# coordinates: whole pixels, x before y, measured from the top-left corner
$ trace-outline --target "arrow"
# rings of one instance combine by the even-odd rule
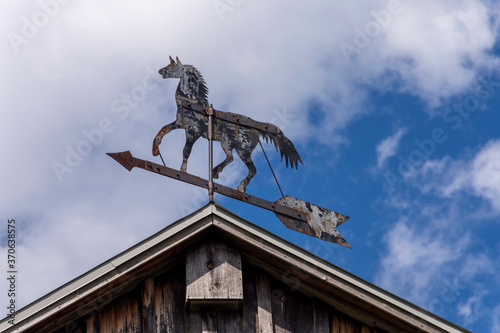
[[[275,213],[277,216],[287,228],[301,232],[323,240],[350,248],[351,247],[348,243],[335,228],[349,219],[349,217],[344,215],[318,206],[301,200],[287,195],[276,201],[277,203],[287,207],[292,208],[303,213],[307,218],[306,223],[300,222],[283,214]]]
[[[287,228],[330,242],[342,245],[351,248],[351,247],[335,228],[339,225],[346,221],[349,217],[329,210],[289,196],[285,196],[275,202],[271,202],[236,190],[220,184],[214,183],[214,191],[221,194],[274,212],[277,216]],[[106,153],[129,171],[136,167],[197,186],[208,189],[208,181],[197,176],[148,161],[134,157],[129,151],[115,153]]]

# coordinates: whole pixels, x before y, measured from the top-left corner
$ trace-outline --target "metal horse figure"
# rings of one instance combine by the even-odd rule
[[[202,76],[196,68],[190,65],[183,65],[177,57],[175,62],[170,56],[170,64],[158,71],[165,78],[180,78],[176,92],[177,114],[175,121],[163,127],[156,136],[153,142],[153,155],[157,156],[159,152],[159,146],[164,136],[173,130],[183,128],[186,132],[186,141],[183,151],[183,160],[180,170],[185,173],[187,166],[187,162],[194,143],[201,137],[208,139],[208,115],[182,106],[181,101],[185,100],[204,108],[209,108],[207,97],[208,90]],[[303,163],[293,144],[282,132],[279,128],[272,124],[260,123],[272,131],[262,131],[258,129],[236,124],[225,120],[214,117],[213,122],[213,140],[221,142],[222,148],[226,154],[226,158],[212,170],[214,178],[218,178],[220,172],[234,160],[232,152],[233,148],[249,170],[247,177],[242,180],[237,189],[243,193],[256,172],[256,168],[252,160],[251,155],[259,141],[260,136],[274,143],[276,150],[280,150],[282,160],[285,156],[286,166],[290,160],[290,166],[298,168],[298,161]],[[232,114],[241,119],[251,119],[241,115]]]

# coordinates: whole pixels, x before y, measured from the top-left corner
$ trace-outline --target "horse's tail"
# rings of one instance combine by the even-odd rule
[[[277,152],[279,147],[280,156],[282,161],[284,156],[287,168],[290,161],[291,168],[295,167],[298,170],[298,162],[303,163],[302,159],[292,143],[284,134],[278,127],[272,124],[266,124],[266,126],[271,131],[260,131],[260,135],[265,139],[267,144],[270,140],[275,146]]]

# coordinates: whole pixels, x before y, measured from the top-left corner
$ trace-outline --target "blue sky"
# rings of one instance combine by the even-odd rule
[[[271,145],[264,145],[285,194],[352,216],[339,230],[352,246],[351,250],[287,230],[272,213],[217,195],[216,199],[222,206],[351,272],[474,332],[500,332],[500,242],[500,135],[499,6],[497,2],[472,0],[413,1],[285,2],[246,1],[164,2],[148,0],[139,4],[110,1],[104,3],[48,0],[22,3],[1,2],[2,57],[0,143],[2,153],[0,205],[2,238],[0,256],[5,259],[7,219],[15,219],[18,226],[19,305],[24,306],[207,203],[205,191],[139,170],[128,173],[104,153],[130,150],[137,157],[161,162],[151,155],[151,143],[159,128],[175,119],[175,80],[163,80],[155,71],[168,64],[168,55],[178,56],[183,63],[195,65],[203,74],[210,90],[209,99],[216,109],[235,112],[278,125],[294,143],[304,162],[297,170],[286,169]],[[258,171],[246,192],[273,201],[281,197],[261,152],[254,151]],[[160,148],[168,166],[179,168],[185,132],[178,130],[166,135]],[[199,139],[188,162],[188,172],[207,177],[207,142]],[[221,182],[236,187],[246,172],[242,162],[237,160],[221,174]],[[216,145],[216,161],[223,160],[223,151]]]

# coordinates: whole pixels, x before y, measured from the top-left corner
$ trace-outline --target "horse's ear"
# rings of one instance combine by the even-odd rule
[[[172,64],[175,64],[175,62],[171,56],[169,56],[170,60],[171,65]]]
[[[182,64],[178,58],[177,56],[176,58],[177,64],[182,65]]]

